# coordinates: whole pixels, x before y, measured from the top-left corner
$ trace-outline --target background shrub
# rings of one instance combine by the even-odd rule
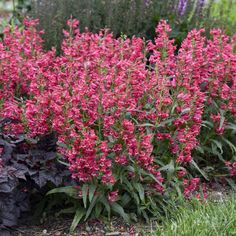
[[[66,20],[72,16],[80,20],[80,28],[83,32],[87,26],[91,32],[97,32],[103,28],[110,28],[116,38],[123,34],[130,36],[134,35],[144,37],[147,39],[154,39],[155,35],[154,29],[157,23],[162,19],[168,20],[173,30],[170,37],[175,39],[175,43],[179,46],[189,31],[195,28],[205,28],[208,36],[211,29],[215,27],[221,28],[226,30],[227,34],[232,35],[235,31],[236,18],[235,10],[236,4],[235,0],[228,1],[224,0],[217,1],[215,0],[178,0],[172,1],[168,0],[163,2],[159,0],[141,0],[129,1],[125,0],[109,1],[100,1],[95,0],[85,1],[70,0],[65,2],[60,0],[53,1],[39,0],[22,0],[14,1],[4,0],[3,3],[11,3],[12,7],[12,11],[6,21],[16,24],[20,24],[24,16],[27,14],[40,19],[40,28],[45,30],[44,42],[45,48],[49,49],[54,45],[59,51],[61,42],[63,37],[62,33],[62,29],[66,27]],[[1,29],[6,24],[4,19],[0,25]]]
[[[235,31],[235,8],[236,4],[235,0],[226,1],[224,0],[216,1],[212,0],[208,1],[204,0],[177,0],[173,1],[169,0],[164,1],[156,0],[133,0],[135,1],[124,0],[110,1],[106,0],[102,1],[98,0],[82,1],[73,0],[65,1],[58,0],[54,1],[47,0],[42,0],[38,1],[34,0],[32,3],[32,17],[40,19],[41,29],[45,29],[45,45],[48,49],[52,46],[59,48],[62,40],[62,29],[66,27],[66,20],[72,16],[80,20],[80,28],[83,32],[86,26],[90,31],[97,32],[103,28],[110,28],[116,38],[123,33],[130,37],[134,35],[150,39],[154,39],[155,35],[155,25],[162,19],[168,20],[168,22],[172,27],[171,38],[175,38],[175,42],[179,45],[186,36],[188,32],[195,28],[205,28],[208,34],[213,27],[219,27],[226,30],[228,34],[232,35]]]

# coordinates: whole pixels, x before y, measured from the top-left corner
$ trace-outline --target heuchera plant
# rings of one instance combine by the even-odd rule
[[[40,35],[35,28],[37,21],[26,21],[24,30],[7,28],[4,33],[5,37],[0,44],[0,70],[1,116],[18,122],[5,126],[4,133],[24,134],[28,137],[35,138],[54,133],[58,139],[57,150],[68,164],[72,177],[77,183],[76,191],[69,188],[54,189],[50,193],[65,192],[82,204],[78,208],[72,227],[72,231],[81,218],[96,217],[118,213],[126,220],[140,216],[148,219],[151,215],[157,216],[165,204],[176,192],[180,194],[181,190],[186,197],[199,196],[201,177],[210,178],[201,167],[216,168],[216,163],[221,165],[221,171],[225,171],[225,161],[231,161],[232,155],[226,156],[218,137],[224,138],[234,153],[236,148],[230,140],[234,137],[236,108],[236,73],[235,36],[231,40],[220,30],[213,30],[211,39],[206,39],[203,35],[204,30],[194,30],[190,32],[177,53],[174,41],[169,39],[170,27],[164,20],[157,25],[155,41],[146,43],[140,38],[116,38],[105,29],[96,34],[90,32],[80,33],[77,20],[68,21],[69,31],[64,30],[65,39],[62,45],[62,54],[56,57],[54,49],[47,52],[42,51]],[[231,133],[224,134],[227,127]],[[207,141],[205,132],[211,136]],[[132,214],[125,213],[124,209]]]
[[[70,174],[66,167],[58,162],[57,161],[57,153],[55,152],[56,144],[55,134],[47,135],[39,140],[28,140],[22,136],[6,135],[1,132],[4,127],[7,123],[12,122],[10,119],[4,119],[0,121],[0,150],[1,154],[0,163],[0,231],[2,235],[9,235],[9,231],[13,229],[17,224],[23,213],[28,213],[31,209],[30,199],[35,197],[35,192],[38,194],[37,199],[41,199],[52,186],[57,187],[61,185],[64,181],[68,181]]]

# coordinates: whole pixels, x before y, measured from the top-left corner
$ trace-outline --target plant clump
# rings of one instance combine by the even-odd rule
[[[170,27],[165,21],[161,21],[156,28],[156,40],[147,42],[137,37],[128,38],[124,36],[115,39],[106,29],[94,34],[88,31],[81,33],[78,28],[78,20],[68,20],[69,31],[63,30],[65,38],[62,44],[62,54],[57,57],[54,49],[47,51],[42,50],[41,32],[36,31],[37,20],[24,20],[24,29],[7,27],[4,32],[4,38],[0,44],[0,116],[15,122],[7,122],[2,129],[2,135],[21,136],[29,140],[39,140],[46,136],[55,140],[57,156],[53,153],[36,154],[39,159],[37,171],[41,170],[45,172],[47,164],[55,165],[58,160],[69,170],[73,181],[73,186],[68,186],[62,180],[47,178],[37,184],[41,187],[49,181],[62,188],[53,189],[47,194],[65,193],[70,197],[76,214],[71,230],[73,230],[81,219],[119,214],[127,221],[141,217],[147,220],[164,212],[167,205],[171,205],[183,193],[186,198],[207,196],[207,189],[203,183],[218,176],[228,175],[230,184],[234,175],[236,151],[235,145],[236,85],[236,37],[229,38],[219,29],[211,30],[211,39],[205,39],[204,30],[192,30],[183,42],[177,54],[174,40],[169,40]],[[35,160],[25,154],[17,157],[30,168]],[[9,150],[0,142],[3,155]],[[18,162],[9,157],[12,166]],[[52,167],[55,174],[60,169]]]

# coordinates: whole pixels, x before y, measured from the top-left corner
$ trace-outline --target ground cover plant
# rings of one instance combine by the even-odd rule
[[[200,203],[199,201],[193,201],[186,203],[178,210],[175,213],[172,217],[167,220],[163,221],[165,223],[160,227],[159,225],[157,231],[150,235],[161,236],[173,236],[178,235],[182,236],[191,235],[195,236],[198,235],[202,236],[205,235],[234,235],[236,226],[235,211],[235,195],[231,196],[221,203],[217,202]]]
[[[69,29],[63,31],[65,38],[62,44],[62,53],[57,57],[55,49],[44,51],[42,45],[41,32],[37,32],[36,28],[38,21],[24,19],[25,28],[7,27],[4,31],[4,37],[0,44],[0,114],[4,121],[1,132],[3,136],[16,140],[23,136],[21,147],[27,152],[16,161],[9,153],[10,163],[4,161],[4,156],[10,150],[3,139],[0,144],[2,148],[2,168],[15,167],[17,171],[19,164],[26,163],[28,168],[37,166],[35,170],[41,177],[38,183],[27,170],[27,176],[41,188],[49,182],[53,185],[47,195],[49,199],[60,199],[65,205],[64,213],[76,213],[70,231],[74,231],[78,223],[89,218],[109,218],[113,215],[119,214],[127,221],[136,220],[142,218],[148,220],[166,213],[183,195],[188,199],[192,197],[207,198],[206,184],[210,181],[226,181],[235,188],[234,178],[236,171],[235,125],[236,105],[236,36],[230,38],[218,29],[212,30],[210,40],[204,36],[204,30],[191,30],[177,53],[174,41],[169,39],[171,29],[164,20],[156,28],[156,40],[146,42],[140,38],[123,36],[116,39],[108,30],[103,30],[96,34],[88,31],[81,33],[78,28],[79,22],[74,19],[68,21]],[[47,143],[52,142],[58,153],[39,153],[39,148],[27,146],[27,142],[38,142],[48,136]],[[63,181],[64,175],[60,176],[60,181],[55,182],[55,175],[63,170],[70,170],[71,181]],[[32,165],[32,149],[36,150],[37,158],[43,158]],[[49,164],[53,177],[41,172],[46,171]]]

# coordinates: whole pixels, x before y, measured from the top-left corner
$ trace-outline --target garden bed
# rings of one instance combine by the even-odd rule
[[[0,144],[1,160],[0,164],[1,220],[0,229],[5,230],[16,227],[18,220],[39,202],[41,214],[72,214],[74,216],[69,232],[74,233],[81,222],[87,222],[91,219],[104,219],[108,222],[115,217],[120,217],[128,223],[158,219],[176,209],[184,197],[187,201],[194,198],[204,201],[208,198],[210,183],[216,183],[236,189],[235,181],[236,173],[236,145],[235,141],[236,129],[236,37],[227,37],[222,30],[212,30],[210,40],[204,36],[204,30],[194,30],[189,33],[179,49],[169,37],[171,29],[166,21],[161,21],[156,28],[156,39],[147,42],[138,37],[128,38],[124,36],[115,39],[106,29],[97,34],[88,31],[81,33],[78,28],[79,22],[75,19],[68,20],[68,29],[63,31],[65,38],[62,44],[62,53],[57,55],[55,49],[47,51],[43,50],[42,32],[37,31],[38,20],[24,19],[24,27],[5,28],[3,40],[0,44],[0,118]],[[45,233],[55,234],[60,220],[51,226],[51,217],[44,227]],[[103,225],[96,222],[85,227],[107,232]],[[124,232],[132,233],[121,223]],[[117,229],[114,221],[114,231],[120,230],[119,223]]]

